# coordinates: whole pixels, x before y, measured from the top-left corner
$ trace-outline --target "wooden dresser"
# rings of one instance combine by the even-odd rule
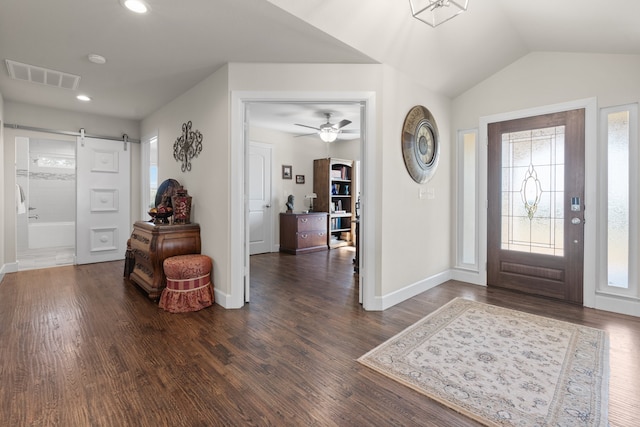
[[[149,222],[139,221],[134,224],[134,229],[130,240],[131,250],[135,258],[134,266],[129,278],[148,293],[149,298],[156,299],[160,297],[162,291],[166,285],[166,278],[163,271],[163,261],[168,257],[187,254],[200,254],[201,249],[200,228],[199,224],[172,225],[166,224],[156,224]]]
[[[309,213],[280,213],[280,251],[293,254],[319,251],[328,249],[327,240],[327,212],[311,212]]]

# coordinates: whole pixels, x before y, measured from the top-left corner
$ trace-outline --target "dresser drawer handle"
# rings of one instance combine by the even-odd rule
[[[308,234],[302,234],[300,236],[302,239],[306,239],[308,236]]]
[[[300,218],[300,221],[302,222],[306,222],[309,220],[306,218]]]

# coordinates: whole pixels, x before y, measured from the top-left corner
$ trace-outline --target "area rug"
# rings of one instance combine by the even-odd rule
[[[483,424],[490,426],[608,426],[608,337],[604,331],[464,299],[456,298],[450,302],[358,359],[363,364],[426,395],[431,398]]]

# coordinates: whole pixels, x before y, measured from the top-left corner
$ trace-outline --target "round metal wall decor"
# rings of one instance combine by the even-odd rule
[[[421,184],[426,182],[434,175],[438,162],[440,145],[438,129],[433,116],[428,109],[422,106],[414,106],[407,115],[404,121],[402,133],[402,149],[404,161],[407,169],[410,175],[416,182]]]

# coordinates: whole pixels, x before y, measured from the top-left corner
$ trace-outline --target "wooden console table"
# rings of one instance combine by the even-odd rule
[[[149,222],[139,221],[134,224],[134,229],[130,239],[131,247],[135,260],[133,269],[129,277],[131,281],[135,283],[148,293],[149,298],[158,299],[166,285],[166,279],[163,269],[163,260],[172,256],[190,254],[200,254],[201,249],[200,228],[199,224],[172,225],[174,224],[156,224]]]
[[[327,212],[311,212],[309,213],[280,213],[280,251],[293,254],[319,251],[328,249],[327,240]]]

